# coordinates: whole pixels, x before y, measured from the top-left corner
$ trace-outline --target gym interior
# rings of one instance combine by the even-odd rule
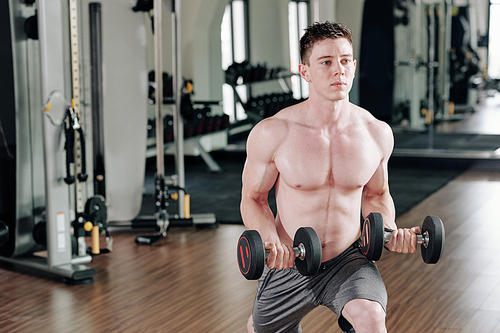
[[[258,281],[245,278],[238,252],[244,227],[240,212],[241,188],[247,135],[258,122],[308,98],[308,86],[298,73],[298,41],[307,25],[328,20],[342,23],[352,30],[356,75],[348,99],[390,125],[394,134],[394,148],[389,164],[389,185],[396,208],[396,224],[403,229],[422,224],[427,216],[437,216],[442,223],[438,252],[422,244],[413,255],[382,251],[376,263],[388,291],[386,324],[388,332],[500,332],[500,242],[500,227],[496,220],[500,191],[500,0],[235,0],[7,0],[0,3],[0,65],[2,69],[0,131],[0,332],[246,332]],[[302,320],[303,332],[340,332],[335,314],[320,306]],[[275,214],[276,200],[271,190],[268,203]]]

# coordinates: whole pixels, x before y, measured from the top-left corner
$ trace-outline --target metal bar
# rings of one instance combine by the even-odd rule
[[[102,93],[103,89],[102,76],[102,42],[101,7],[101,3],[89,3],[89,19],[90,41],[91,84],[92,116],[93,142],[94,188],[94,194],[105,196],[105,181],[104,176],[105,172],[104,161],[104,143],[103,104],[103,97]]]
[[[452,32],[452,11],[453,9],[452,0],[445,0],[444,9],[445,16],[444,39],[444,49],[442,69],[443,93],[443,99],[445,103],[445,107],[443,116],[448,119],[450,115],[450,91],[451,87],[450,78],[450,56],[451,52]]]
[[[500,160],[500,151],[482,151],[460,150],[434,149],[409,149],[395,148],[392,154],[392,157],[406,157],[427,158],[450,159],[478,160]]]
[[[26,256],[15,258],[6,258],[2,257],[0,261],[7,262],[19,266],[33,269],[66,278],[70,280],[79,281],[93,279],[95,273],[95,269],[90,267],[85,266],[80,264],[75,264],[71,263],[57,266],[55,267],[51,267],[47,265],[46,258],[35,256]]]
[[[77,0],[69,0],[70,35],[71,62],[72,88],[72,106],[79,117],[81,118],[80,109],[80,86],[79,63],[79,54],[78,31],[78,21]]]
[[[164,143],[163,132],[164,134],[162,110],[163,102],[163,73],[162,40],[162,27],[163,23],[162,16],[162,0],[154,0],[154,51],[155,73],[155,84],[156,82],[155,97],[156,102],[155,106],[156,136],[156,150],[157,154],[156,158],[157,164],[157,173],[158,177],[163,178],[165,173],[164,164]]]
[[[428,27],[429,43],[429,48],[428,53],[429,57],[428,62],[428,111],[426,112],[430,112],[430,121],[428,131],[428,148],[432,149],[434,145],[434,115],[435,111],[434,98],[434,89],[435,69],[434,65],[435,59],[435,5],[431,4],[429,7],[429,23]]]
[[[190,219],[170,218],[169,220],[172,224],[169,226],[174,227],[189,227],[199,225],[211,225],[217,222],[214,214],[210,213],[202,213],[200,214],[191,214]],[[144,215],[137,218],[131,221],[109,221],[109,227],[114,228],[129,228],[133,229],[146,228],[157,228],[157,221],[156,216],[152,215]]]
[[[44,159],[45,163],[47,239],[47,263],[49,267],[69,263],[71,259],[71,245],[69,229],[69,210],[68,189],[63,180],[63,172],[59,166],[64,159],[63,151],[59,149],[60,129],[67,105],[64,97],[65,87],[65,79],[63,67],[60,65],[64,63],[62,8],[62,1],[40,0],[38,4],[38,17],[40,48],[40,60],[42,89],[42,97],[45,108],[43,115]]]
[[[184,153],[184,127],[181,115],[181,101],[183,85],[182,78],[182,55],[181,32],[181,0],[172,0],[174,3],[174,7],[172,13],[172,41],[173,81],[175,105],[174,114],[174,139],[176,147],[175,161],[176,165],[176,171],[179,181],[179,187],[185,188],[185,176]],[[182,219],[184,216],[184,195],[179,195],[179,204],[178,214]]]
[[[69,16],[70,38],[71,79],[72,93],[72,101],[71,105],[80,121],[82,118],[80,107],[80,88],[79,43],[78,20],[78,7],[77,0],[69,0]],[[84,199],[82,182],[86,180],[75,177],[74,189],[75,197],[75,209],[78,219],[75,226],[75,234],[78,244],[78,256],[86,256],[86,245],[84,236],[77,231],[85,222],[82,216],[78,216],[84,211]],[[74,133],[75,137],[74,144],[74,153],[75,159],[74,170],[75,176],[82,173],[82,168],[83,156],[86,152],[82,150],[80,134],[75,128]]]
[[[220,166],[217,163],[212,157],[203,147],[200,142],[200,138],[198,137],[191,140],[191,142],[199,151],[202,158],[212,172],[220,172],[221,170]]]

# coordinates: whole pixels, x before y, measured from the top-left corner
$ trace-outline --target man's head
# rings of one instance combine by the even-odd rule
[[[352,46],[352,35],[350,30],[345,26],[343,24],[327,21],[323,23],[316,22],[307,28],[304,34],[301,38],[299,43],[300,51],[300,57],[303,64],[309,65],[309,58],[311,54],[311,51],[315,43],[327,39],[346,38]]]

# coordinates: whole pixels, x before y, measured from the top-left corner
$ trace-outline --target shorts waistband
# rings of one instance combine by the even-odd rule
[[[349,251],[353,249],[360,248],[361,246],[361,239],[358,239],[339,255],[326,261],[321,263],[320,270],[323,269],[327,269],[325,268],[331,264],[331,263],[335,261]]]

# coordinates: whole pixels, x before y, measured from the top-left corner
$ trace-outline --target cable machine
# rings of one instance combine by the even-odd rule
[[[84,183],[87,179],[85,155],[86,151],[81,119],[80,106],[78,35],[77,9],[76,0],[70,0],[66,3],[60,1],[38,0],[35,15],[24,21],[32,24],[31,33],[22,31],[17,24],[31,9],[17,1],[4,2],[1,11],[10,17],[1,21],[8,24],[8,29],[2,29],[3,55],[10,54],[10,62],[2,62],[5,72],[13,73],[10,88],[4,92],[6,99],[15,99],[11,107],[6,108],[3,115],[13,129],[9,129],[9,141],[4,147],[8,153],[12,146],[13,151],[2,163],[10,166],[2,170],[2,191],[7,191],[12,200],[3,195],[0,215],[6,228],[0,228],[0,261],[62,277],[66,283],[76,284],[93,282],[95,269],[83,265],[93,260],[87,253],[83,229],[85,224],[95,225],[85,208],[86,187]],[[70,42],[71,58],[69,62],[65,40]],[[46,255],[37,253],[45,250]]]
[[[181,31],[181,0],[171,0],[172,61],[173,100],[169,104],[173,111],[175,154],[174,152],[176,174],[169,176],[165,175],[164,157],[165,153],[163,119],[164,92],[163,85],[163,39],[162,35],[163,19],[163,0],[154,0],[153,4],[154,16],[154,46],[155,80],[156,87],[155,92],[156,153],[155,196],[156,211],[154,216],[139,216],[130,223],[133,228],[150,227],[155,227],[158,233],[151,235],[145,235],[137,236],[135,240],[137,244],[153,245],[158,241],[166,236],[169,228],[173,227],[216,226],[217,222],[214,214],[210,213],[202,214],[190,214],[190,198],[185,189],[184,138],[184,126],[181,111],[181,104],[183,93]],[[178,213],[170,215],[167,210],[168,200],[175,195],[178,201]],[[110,226],[126,226],[130,224],[121,222],[110,222]],[[168,193],[173,190],[177,192],[172,195]]]

